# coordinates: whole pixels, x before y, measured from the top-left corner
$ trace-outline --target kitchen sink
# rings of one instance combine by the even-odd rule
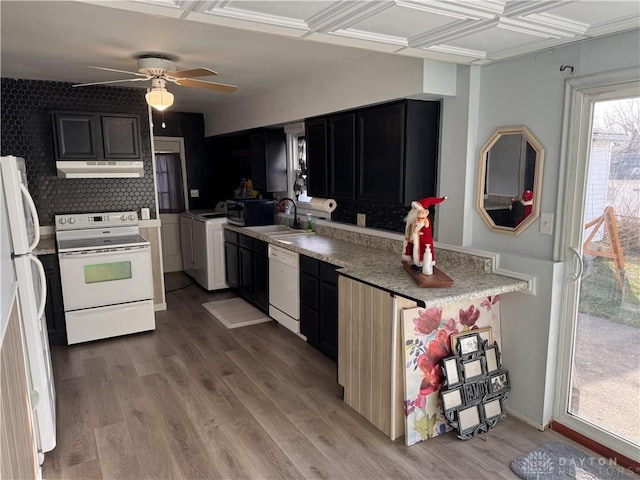
[[[294,235],[307,235],[314,234],[314,232],[308,232],[304,230],[299,229],[295,229],[287,226],[278,224],[279,225],[271,225],[259,226],[245,227],[246,229],[264,234],[270,236],[278,236],[285,235],[289,236]]]

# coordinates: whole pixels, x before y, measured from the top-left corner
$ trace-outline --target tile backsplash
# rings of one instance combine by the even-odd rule
[[[147,105],[144,96],[146,89],[96,86],[73,88],[71,83],[1,78],[2,95],[0,155],[16,155],[25,158],[29,188],[39,213],[41,225],[54,225],[54,214],[89,212],[135,210],[139,212],[144,206],[151,209],[151,218],[156,218],[156,211],[150,135]],[[140,178],[85,179],[62,179],[57,177],[55,163],[51,122],[49,114],[50,110],[60,110],[138,114],[140,121],[141,149],[144,166],[144,176]]]

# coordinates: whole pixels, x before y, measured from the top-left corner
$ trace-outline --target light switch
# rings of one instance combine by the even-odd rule
[[[190,193],[191,198],[195,198],[199,197],[199,189],[192,189],[191,188]]]
[[[539,233],[547,235],[553,235],[553,229],[554,213],[546,213],[542,212],[540,218],[540,222]]]

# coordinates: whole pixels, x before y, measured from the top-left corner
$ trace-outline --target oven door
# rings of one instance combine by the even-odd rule
[[[65,311],[118,304],[142,300],[147,300],[153,298],[153,281],[150,249],[148,246],[117,248],[93,251],[59,253],[61,278]]]

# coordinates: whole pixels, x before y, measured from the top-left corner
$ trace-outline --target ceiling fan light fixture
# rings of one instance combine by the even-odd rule
[[[152,87],[145,96],[147,104],[159,111],[163,111],[169,107],[174,103],[174,95],[166,89],[164,80],[160,79],[152,79]]]

